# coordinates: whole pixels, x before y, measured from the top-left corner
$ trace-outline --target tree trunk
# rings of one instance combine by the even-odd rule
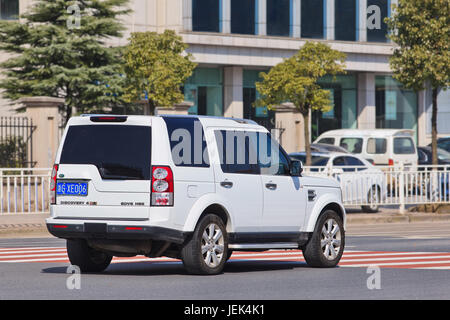
[[[437,112],[438,108],[437,103],[438,89],[433,87],[432,92],[432,143],[432,164],[434,165],[438,165],[437,148]]]
[[[304,122],[304,131],[305,141],[306,161],[306,166],[311,166],[312,159],[311,156],[310,140],[309,123],[309,108],[306,108],[307,112],[303,114]]]

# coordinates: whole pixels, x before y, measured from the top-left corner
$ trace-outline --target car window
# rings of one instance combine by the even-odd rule
[[[258,165],[256,144],[254,139],[252,139],[252,135],[244,131],[226,130],[216,130],[215,132],[216,141],[219,153],[220,162],[223,173],[244,174],[259,174],[260,170]]]
[[[138,180],[150,180],[151,127],[147,126],[117,125],[81,125],[77,126],[70,126],[67,133],[62,150],[60,161],[61,164],[91,164],[97,166],[102,177],[106,179],[114,179],[125,180],[129,179]]]
[[[415,153],[415,149],[414,144],[411,138],[401,137],[403,138],[394,138],[394,153],[397,154],[413,154]]]
[[[313,154],[311,161],[311,165],[314,166],[326,166],[329,160],[329,158],[325,156],[314,156]],[[307,163],[306,162],[306,155],[301,154],[299,155],[297,154],[289,156],[292,158],[292,159],[302,161],[303,164]]]
[[[166,124],[171,148],[172,158],[176,166],[185,167],[209,167],[209,162],[207,146],[204,134],[203,126],[198,118],[174,117],[163,117]],[[197,141],[197,134],[199,137],[199,141]]]
[[[340,146],[347,150],[348,152],[356,154],[360,154],[362,151],[363,138],[342,138],[340,142]]]
[[[268,134],[257,134],[258,142],[258,162],[261,169],[261,174],[266,175],[290,175],[290,169],[289,171],[290,163],[289,159],[283,151],[280,145]],[[261,150],[262,144],[266,144],[265,150]]]
[[[334,145],[335,141],[335,138],[322,138],[322,139],[317,142],[317,143],[321,143],[326,144]]]
[[[336,157],[333,161],[333,165],[336,166],[344,166],[346,165],[345,158],[343,157]]]
[[[359,171],[367,169],[366,165],[359,159],[358,159],[354,157],[347,157],[345,158],[346,164],[347,166],[352,167],[348,170],[343,169],[345,170],[343,171],[354,171],[355,169],[354,167],[357,167],[356,170]]]
[[[387,150],[387,139],[383,138],[369,138],[367,142],[367,153],[370,154],[385,154]]]

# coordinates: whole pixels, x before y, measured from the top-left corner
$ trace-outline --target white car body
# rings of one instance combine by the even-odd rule
[[[55,201],[50,207],[51,215],[47,220],[48,230],[55,236],[68,239],[82,238],[91,241],[98,239],[117,240],[114,247],[107,247],[116,252],[121,239],[129,240],[134,239],[164,242],[181,245],[194,231],[204,213],[215,213],[225,220],[230,249],[243,249],[298,248],[303,245],[314,230],[319,216],[323,211],[330,208],[339,214],[345,227],[346,214],[342,203],[340,186],[334,179],[283,175],[224,173],[222,169],[215,135],[218,130],[257,132],[268,135],[267,129],[251,121],[211,117],[177,116],[136,116],[120,117],[121,122],[108,121],[108,116],[85,116],[70,118],[56,157],[57,171],[54,178],[56,186]],[[110,127],[93,129],[99,132],[107,129],[115,132],[129,126],[140,132],[152,132],[148,137],[151,144],[151,168],[169,166],[173,174],[172,206],[157,206],[152,203],[153,196],[158,197],[152,186],[152,172],[145,173],[150,178],[138,180],[113,178],[106,178],[115,167],[110,164],[101,164],[101,168],[93,164],[75,164],[61,161],[64,152],[76,158],[83,155],[70,153],[84,146],[76,145],[78,136],[68,138],[70,129],[79,135],[95,126],[106,126]],[[180,125],[176,123],[200,123],[204,133],[209,164],[201,167],[176,165],[173,158],[173,132],[170,141],[168,125]],[[57,195],[78,188],[77,183],[87,188],[87,195]],[[145,137],[129,139],[129,144],[144,143]],[[95,137],[85,137],[86,145]],[[103,155],[94,151],[95,160]],[[71,138],[75,147],[68,142]],[[124,144],[124,152],[129,148]],[[276,187],[271,190],[267,185]],[[170,195],[164,201],[170,201]],[[108,141],[111,146],[115,141]],[[122,139],[118,136],[112,139]]]

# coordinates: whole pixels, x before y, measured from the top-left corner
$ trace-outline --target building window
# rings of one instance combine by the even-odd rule
[[[231,33],[240,34],[255,34],[255,0],[231,0]]]
[[[301,38],[315,38],[320,39],[324,38],[324,0],[301,0]]]
[[[291,15],[290,14],[290,0],[267,0],[267,35],[276,36],[289,36],[290,34]]]
[[[0,20],[14,20],[18,19],[19,13],[19,0],[0,0]]]
[[[387,42],[387,25],[384,20],[389,14],[389,0],[368,0],[367,3],[368,8],[367,19],[367,41],[372,42]]]
[[[192,23],[193,31],[208,32],[220,32],[220,25],[219,21],[220,19],[219,14],[220,10],[219,6],[220,4],[220,0],[192,0]]]
[[[194,106],[189,109],[189,114],[198,115],[223,116],[223,73],[221,68],[197,68],[185,84],[184,89],[185,100],[193,102]]]
[[[403,129],[410,129],[417,130],[417,95],[414,91],[405,89],[402,85],[390,76],[377,76],[375,80],[376,82],[376,128]]]
[[[311,123],[313,141],[324,132],[335,129],[352,128],[356,128],[357,118],[356,119],[357,109],[357,92],[356,77],[353,75],[338,75],[335,79],[331,76],[327,76],[320,79],[318,82],[322,88],[329,90],[331,93],[331,104],[333,108],[327,112],[313,111]]]
[[[357,19],[357,0],[335,0],[335,40],[352,41],[356,41]]]

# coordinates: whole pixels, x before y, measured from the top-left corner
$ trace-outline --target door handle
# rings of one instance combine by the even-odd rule
[[[233,182],[229,181],[224,181],[220,182],[220,185],[225,188],[229,189],[233,187]]]
[[[276,190],[277,188],[277,184],[272,183],[268,183],[265,185],[267,189],[272,190]]]

